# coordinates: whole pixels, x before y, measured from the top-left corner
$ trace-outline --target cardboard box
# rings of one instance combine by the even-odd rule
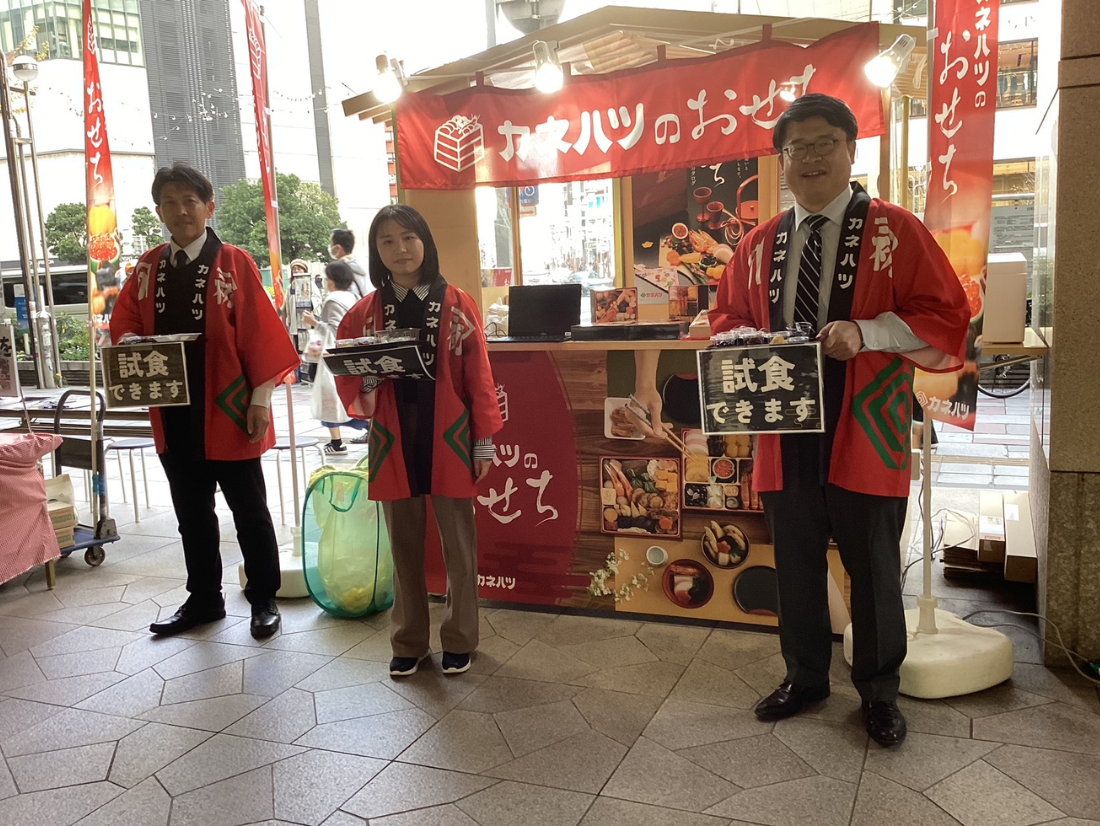
[[[56,535],[59,547],[63,549],[71,546],[75,544],[75,534],[74,529],[70,528],[64,531],[56,531],[55,534]]]
[[[1026,258],[1018,253],[996,253],[988,255],[982,336],[984,342],[1014,343],[1023,341],[1025,328],[1028,272]]]
[[[75,507],[70,503],[59,501],[53,501],[48,503],[48,510],[53,528],[57,530],[75,526],[78,521]]]
[[[1004,562],[1006,542],[1003,503],[1003,496],[999,491],[980,491],[979,506],[978,539],[978,558],[980,562],[999,563]]]
[[[1013,492],[1004,494],[1004,525],[1006,540],[1006,550],[1004,562],[1004,576],[1007,581],[1033,583],[1037,582],[1037,558],[1028,492]]]

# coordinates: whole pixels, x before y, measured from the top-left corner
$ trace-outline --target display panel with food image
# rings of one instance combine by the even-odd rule
[[[694,320],[700,312],[708,310],[710,302],[709,287],[702,285],[692,285],[688,286],[672,286],[668,288],[669,294],[669,317],[673,320]]]
[[[626,398],[610,397],[605,400],[604,410],[605,416],[605,437],[611,439],[643,440],[645,435],[640,428],[640,422],[638,417],[628,411],[626,406],[630,400]]]
[[[683,505],[684,509],[732,512],[762,511],[761,501],[752,484],[752,437],[744,434],[731,434],[707,436],[697,429],[682,430],[682,437],[688,452],[683,459],[684,468]]]
[[[703,564],[697,561],[685,558],[670,562],[664,572],[662,579],[663,590],[667,598],[679,607],[691,609],[702,607],[709,602],[714,593],[714,581],[712,576]]]
[[[704,554],[709,561],[718,568],[727,569],[737,568],[744,563],[749,553],[750,543],[743,530],[732,524],[721,524],[712,520],[704,530],[701,546]]]
[[[638,321],[638,293],[637,288],[622,288],[608,290],[592,291],[590,295],[591,299],[592,319],[594,324],[632,323]]]
[[[694,283],[702,285],[717,284],[733,255],[733,249],[728,244],[720,243],[708,230],[688,230],[683,223],[674,225],[672,234],[662,236],[658,256],[658,262],[661,267],[676,269],[689,276]],[[686,233],[684,238],[678,238],[675,233],[678,226]]]
[[[673,270],[679,274],[678,285],[716,285],[740,242],[759,221],[758,163],[756,159],[745,159],[699,167],[633,176],[632,195],[635,274],[657,285],[657,280],[650,274],[657,270]]]
[[[605,533],[679,537],[681,530],[680,495],[680,461],[675,459],[602,458],[601,463],[601,497],[602,509],[601,530]]]

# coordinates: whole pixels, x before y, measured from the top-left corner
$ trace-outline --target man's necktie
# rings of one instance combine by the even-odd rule
[[[190,261],[185,250],[180,249],[175,253],[174,264],[175,268],[182,268]]]
[[[807,217],[804,221],[810,232],[802,251],[799,267],[794,314],[794,321],[809,323],[814,330],[818,331],[818,314],[820,299],[820,286],[822,270],[822,240],[820,230],[828,219],[824,215],[816,214]]]

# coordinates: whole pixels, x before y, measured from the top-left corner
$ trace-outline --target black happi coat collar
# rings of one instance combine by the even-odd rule
[[[428,352],[424,353],[425,365],[431,373],[431,377],[435,378],[435,365],[440,353],[440,339],[442,312],[448,284],[442,275],[437,275],[431,282],[425,304],[425,315],[421,338],[428,346]],[[386,281],[379,291],[382,305],[383,328],[387,330],[397,329],[397,299],[392,280]]]
[[[784,489],[788,490],[825,484],[828,479],[836,431],[843,405],[848,363],[825,357],[822,364],[823,376],[825,433],[816,435],[781,435]],[[827,317],[827,321],[850,321],[855,293],[855,286],[871,198],[860,184],[852,182],[853,194],[845,213],[841,238],[837,251]],[[773,249],[769,289],[771,330],[785,328],[783,290],[792,236],[795,230],[795,211],[792,207],[783,217],[777,229]]]

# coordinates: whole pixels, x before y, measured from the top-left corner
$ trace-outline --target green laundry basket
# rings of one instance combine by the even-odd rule
[[[326,466],[314,473],[305,497],[302,533],[304,574],[307,587],[314,602],[327,612],[340,617],[360,617],[385,610],[393,605],[394,597],[394,569],[390,543],[380,503],[368,499],[368,473],[365,461],[351,470]]]

